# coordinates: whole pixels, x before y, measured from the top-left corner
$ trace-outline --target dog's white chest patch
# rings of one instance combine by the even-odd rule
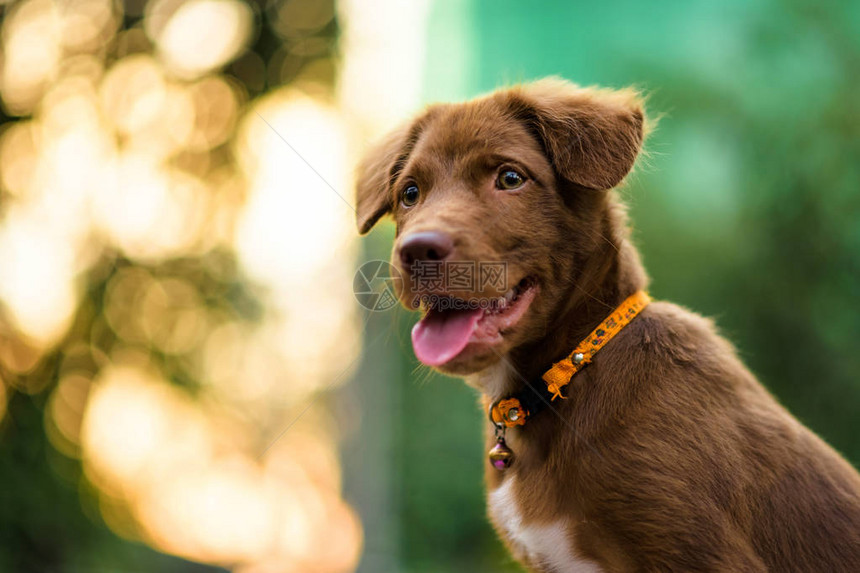
[[[506,532],[513,544],[519,546],[529,559],[555,573],[602,573],[602,569],[591,561],[579,557],[574,552],[565,522],[561,520],[549,524],[533,525],[524,525],[516,500],[513,495],[514,478],[508,478],[495,490],[489,494],[489,512],[496,525]]]

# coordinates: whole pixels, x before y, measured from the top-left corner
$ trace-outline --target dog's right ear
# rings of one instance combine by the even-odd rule
[[[391,211],[393,196],[391,188],[398,171],[408,156],[409,141],[414,138],[411,125],[404,125],[389,134],[365,155],[364,159],[360,162],[356,172],[356,217],[359,233],[365,235],[381,217]]]
[[[646,130],[642,98],[633,90],[612,90],[580,87],[559,78],[548,78],[516,88],[506,94],[517,116],[523,119],[541,141],[555,169],[561,177],[582,187],[597,190],[605,190],[617,186],[631,170],[642,146]]]

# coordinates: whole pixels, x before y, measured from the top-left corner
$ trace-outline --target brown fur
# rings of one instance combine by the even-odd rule
[[[860,570],[860,476],[843,458],[785,411],[744,366],[709,321],[671,303],[655,302],[608,344],[568,387],[569,400],[557,401],[524,427],[508,431],[508,442],[518,459],[504,475],[487,465],[487,485],[492,491],[503,477],[516,477],[516,498],[527,523],[543,524],[568,517],[570,547],[608,571],[756,571],[851,572]],[[403,236],[416,231],[439,230],[454,238],[455,260],[508,261],[509,285],[528,275],[536,278],[539,292],[522,320],[505,334],[500,347],[469,352],[445,365],[441,370],[464,375],[491,400],[515,393],[565,355],[628,295],[648,285],[638,254],[629,239],[624,209],[612,191],[631,169],[644,139],[644,111],[636,92],[583,89],[555,79],[503,90],[465,104],[434,106],[386,140],[359,168],[357,197],[358,226],[363,234],[383,215],[392,214],[397,225],[396,255]],[[529,177],[526,186],[514,193],[501,191],[492,185],[501,166],[515,167]],[[397,199],[407,181],[420,186],[421,202],[407,210]],[[515,544],[510,547],[517,557],[536,571],[545,571]],[[458,292],[457,297],[498,296],[495,292]],[[407,284],[401,297],[407,303],[414,294]]]

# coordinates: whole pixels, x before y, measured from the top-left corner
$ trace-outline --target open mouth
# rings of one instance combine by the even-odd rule
[[[537,285],[533,278],[527,276],[501,297],[493,299],[479,299],[467,300],[450,297],[432,297],[424,315],[412,330],[413,348],[418,359],[427,366],[440,366],[459,356],[469,344],[474,344],[491,347],[501,342],[504,333],[516,325],[525,313],[537,293]]]

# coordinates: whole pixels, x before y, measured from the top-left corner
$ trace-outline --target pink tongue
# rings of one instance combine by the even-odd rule
[[[475,328],[484,312],[480,309],[465,311],[455,311],[431,312],[414,326],[412,332],[413,348],[418,359],[427,366],[439,366],[454,358],[465,348]]]

